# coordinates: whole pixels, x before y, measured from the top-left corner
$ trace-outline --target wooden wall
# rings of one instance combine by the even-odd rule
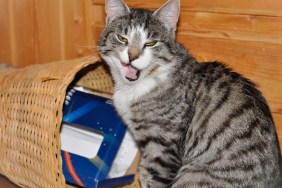
[[[0,63],[10,63],[18,67],[22,67],[28,65],[38,63],[45,63],[51,61],[63,59],[69,59],[91,54],[93,46],[92,25],[93,8],[91,0],[0,0]]]
[[[242,1],[226,0],[222,1],[214,0],[182,0],[181,13],[177,38],[181,43],[185,44],[196,57],[201,60],[220,60],[255,82],[266,97],[270,105],[282,144],[282,19],[282,5],[281,0],[254,0]],[[104,0],[0,0],[0,63],[9,63],[19,67],[23,67],[32,64],[79,57],[95,53],[99,33],[104,26]],[[130,7],[143,7],[151,9],[157,9],[166,0],[153,0],[149,1],[139,0],[125,0]]]

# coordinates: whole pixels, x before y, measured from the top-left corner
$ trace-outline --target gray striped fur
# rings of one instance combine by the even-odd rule
[[[107,25],[101,35],[99,46],[100,54],[109,66],[115,82],[114,104],[119,114],[127,125],[134,137],[142,153],[142,157],[139,169],[141,185],[145,188],[151,187],[155,188],[170,187],[174,188],[195,187],[267,187],[271,188],[282,187],[281,156],[275,126],[267,103],[253,83],[220,62],[210,62],[200,63],[196,61],[182,45],[175,40],[174,33],[178,17],[179,5],[179,0],[171,0],[154,13],[144,9],[129,9],[122,0],[107,0],[106,3],[108,16]],[[133,42],[135,46],[141,46],[143,51],[136,61],[122,60],[126,51]],[[129,70],[119,64],[124,61],[139,70],[140,74],[137,80],[126,80],[123,73]],[[149,40],[157,40],[158,42],[155,46],[146,48],[142,42],[142,36]],[[128,41],[123,43],[117,39],[117,33],[129,38]],[[119,7],[119,12],[114,14],[113,4]],[[172,18],[166,18],[166,15],[176,15]],[[166,23],[163,19],[169,19]]]

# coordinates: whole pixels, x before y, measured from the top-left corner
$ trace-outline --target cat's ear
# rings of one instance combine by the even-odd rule
[[[123,0],[106,0],[105,4],[106,14],[106,23],[110,23],[113,19],[117,17],[125,14],[130,12],[130,10]]]
[[[162,6],[157,10],[154,13],[155,17],[156,15],[168,29],[174,32],[176,31],[177,23],[179,18],[180,10],[180,0],[169,0]]]

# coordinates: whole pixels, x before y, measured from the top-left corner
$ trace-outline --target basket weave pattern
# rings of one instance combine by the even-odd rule
[[[28,187],[50,187],[54,188],[65,187],[65,180],[62,171],[62,163],[60,151],[60,142],[59,135],[62,117],[62,109],[67,87],[73,79],[76,73],[85,66],[96,62],[99,58],[93,57],[68,61],[55,62],[47,64],[30,66],[22,69],[17,69],[0,66],[0,161],[0,174],[4,175],[19,186]]]

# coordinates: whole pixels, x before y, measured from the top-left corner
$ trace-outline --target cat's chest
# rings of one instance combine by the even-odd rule
[[[113,97],[114,101],[114,103],[115,107],[118,112],[118,113],[122,118],[125,122],[127,124],[129,124],[129,120],[131,119],[132,115],[130,108],[131,103],[132,103],[131,97],[127,97],[127,92],[118,91],[120,92],[115,92]]]
[[[132,125],[131,119],[133,118],[134,114],[133,114],[131,106],[139,100],[144,96],[149,94],[152,90],[156,88],[157,83],[153,80],[146,80],[141,84],[137,84],[133,86],[129,87],[124,86],[122,87],[115,88],[115,91],[113,96],[115,107],[125,123],[128,125]]]

